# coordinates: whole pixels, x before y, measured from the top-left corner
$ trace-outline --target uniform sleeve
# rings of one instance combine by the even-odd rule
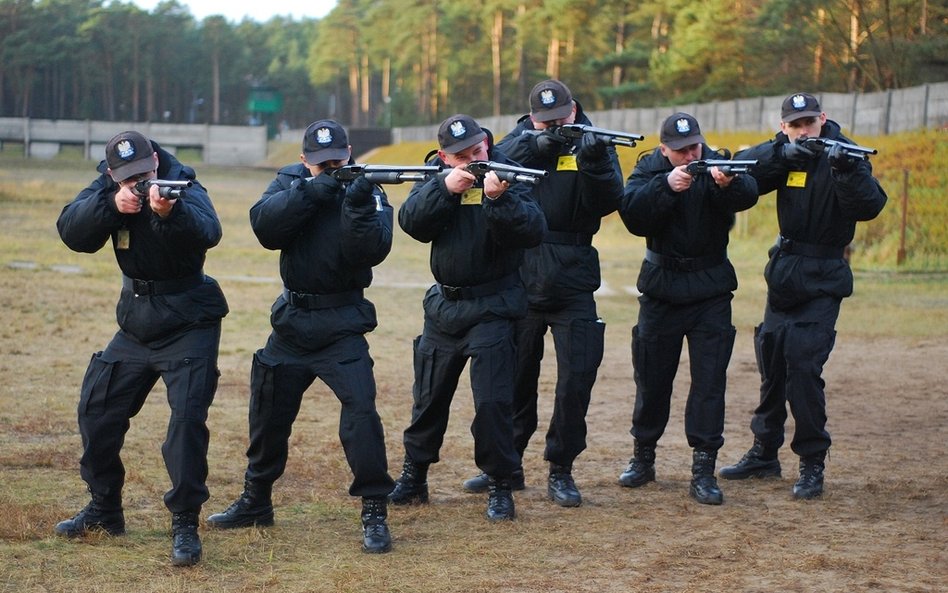
[[[581,199],[585,208],[601,217],[616,211],[620,207],[623,195],[623,189],[621,168],[615,149],[610,146],[607,150],[608,158],[593,166],[581,167],[580,172],[580,182],[582,189],[580,193]]]
[[[758,165],[752,168],[750,173],[756,181],[759,195],[765,195],[781,187],[786,181],[789,170],[788,166],[777,156],[781,142],[776,139],[762,143],[739,152],[733,158],[740,160],[758,160]]]
[[[843,172],[833,171],[834,191],[840,208],[844,215],[856,221],[865,221],[874,219],[881,212],[887,201],[887,195],[879,183],[872,175],[871,166],[867,159],[859,162],[851,171]]]
[[[539,157],[536,141],[537,132],[528,131],[519,127],[506,136],[497,144],[496,148],[502,152],[508,158],[516,162],[521,166],[529,168],[545,168],[549,165]]]
[[[627,229],[633,234],[640,236],[653,235],[666,226],[673,213],[674,207],[678,196],[672,191],[667,182],[667,171],[656,172],[637,165],[625,186],[620,209],[620,215]]]
[[[483,199],[482,204],[488,220],[488,226],[494,237],[500,243],[511,247],[530,248],[540,244],[547,231],[546,218],[538,204],[531,197],[531,186],[524,183],[514,183],[495,200]]]
[[[77,195],[75,199],[64,207],[57,221],[57,228],[63,242],[71,249],[78,252],[93,253],[102,248],[113,233],[122,227],[122,216],[115,207],[114,196],[118,186],[106,175],[101,175]]]
[[[737,174],[726,187],[722,188],[715,183],[713,179],[708,175],[714,198],[712,202],[715,206],[729,213],[744,211],[756,205],[759,196],[757,181],[751,174]]]
[[[170,243],[190,246],[196,249],[206,250],[217,245],[222,237],[222,228],[218,217],[206,189],[195,179],[192,170],[185,168],[186,174],[181,177],[192,181],[192,186],[185,191],[184,197],[177,200],[169,216],[164,219],[156,215],[151,216],[150,223],[157,236]]]
[[[318,200],[304,189],[305,179],[296,176],[279,173],[255,204],[250,209],[250,218],[252,230],[263,247],[273,250],[284,249],[292,243],[314,214],[318,206]],[[320,193],[332,190],[333,183],[338,190],[338,183],[328,173],[318,177],[319,184],[313,190]]]
[[[344,200],[341,218],[342,230],[342,251],[346,260],[355,265],[364,266],[374,266],[382,262],[390,252],[393,240],[393,209],[387,199],[385,192],[375,185],[373,192],[373,200],[364,204],[352,204],[349,199]]]
[[[428,243],[434,240],[444,229],[460,206],[460,195],[452,194],[447,188],[444,182],[447,172],[443,172],[423,182],[416,183],[399,209],[398,216],[399,225],[409,235],[420,242]]]

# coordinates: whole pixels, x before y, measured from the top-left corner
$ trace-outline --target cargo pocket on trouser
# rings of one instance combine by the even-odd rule
[[[212,367],[210,361],[205,358],[186,358],[181,360],[177,367],[165,372],[166,383],[168,387],[168,398],[172,411],[172,420],[181,420],[205,422],[207,418],[208,409],[212,403],[219,379],[219,373],[217,369]]]
[[[118,365],[118,361],[106,360],[101,350],[92,356],[84,377],[81,389],[78,410],[79,416],[100,416],[105,413],[113,373]]]
[[[604,336],[606,324],[600,320],[575,320],[570,323],[569,344],[570,370],[575,373],[584,374],[596,371],[600,365],[604,354]]]
[[[648,445],[654,445],[663,434],[669,418],[671,392],[681,354],[682,338],[676,335],[669,336],[655,335],[642,336],[637,325],[632,330],[632,353],[636,391],[631,434],[639,441]]]
[[[414,381],[413,393],[415,408],[424,409],[431,405],[434,397],[435,383],[435,373],[438,362],[437,349],[430,341],[425,340],[422,336],[417,336],[413,342],[413,359]]]
[[[784,358],[782,349],[779,343],[777,333],[763,331],[763,324],[755,327],[754,341],[756,362],[761,379],[759,403],[751,423],[751,427],[755,437],[761,441],[768,450],[778,450],[784,442],[784,426],[787,418],[786,401],[787,362]]]
[[[260,350],[253,355],[250,386],[251,390],[250,399],[250,407],[251,413],[260,417],[267,417],[272,413],[274,396],[275,368],[260,361]]]

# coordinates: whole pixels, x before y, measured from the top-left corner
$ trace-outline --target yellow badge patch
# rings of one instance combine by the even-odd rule
[[[119,250],[128,250],[130,247],[130,234],[129,230],[125,229],[120,229],[117,235],[117,239],[115,248]]]
[[[482,188],[470,188],[464,192],[461,197],[461,206],[470,205],[481,205],[483,190]]]
[[[807,174],[805,171],[792,171],[788,173],[787,183],[787,187],[796,187],[800,188],[805,187]]]
[[[577,161],[575,155],[563,155],[559,156],[557,166],[557,171],[578,171]]]

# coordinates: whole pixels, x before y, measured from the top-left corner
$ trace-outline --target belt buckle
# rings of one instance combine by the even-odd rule
[[[441,288],[442,296],[448,300],[460,300],[461,298],[462,289],[458,287],[443,285],[442,283]]]
[[[673,258],[674,266],[678,271],[689,272],[693,271],[693,258],[677,257]]]
[[[133,291],[136,296],[145,295],[149,295],[153,294],[154,290],[154,281],[147,280],[133,279]]]

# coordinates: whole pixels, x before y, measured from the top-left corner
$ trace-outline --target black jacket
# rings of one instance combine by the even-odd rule
[[[620,211],[621,218],[631,233],[645,237],[648,249],[664,257],[677,259],[720,258],[720,263],[696,270],[678,269],[643,260],[637,284],[639,292],[651,297],[675,303],[691,303],[726,293],[737,289],[736,273],[726,254],[730,231],[735,219],[734,213],[752,207],[758,200],[757,184],[752,176],[737,175],[726,188],[720,188],[709,174],[697,174],[689,190],[675,193],[668,185],[667,176],[674,168],[668,159],[657,148],[639,160],[627,181]],[[719,156],[704,145],[701,159]]]
[[[781,236],[797,242],[842,249],[852,241],[857,221],[871,220],[879,214],[887,201],[887,195],[874,177],[868,160],[861,161],[849,172],[832,171],[825,152],[801,165],[788,162],[780,158],[781,147],[790,140],[784,133],[778,133],[773,139],[740,152],[735,158],[759,160],[759,165],[752,171],[762,195],[776,190],[778,223]],[[779,308],[788,308],[820,296],[847,297],[853,293],[853,277],[848,262],[842,258],[818,258],[787,253],[772,247],[770,261],[765,271],[771,303]],[[851,143],[841,132],[837,122],[827,120],[821,131],[820,137]]]
[[[570,245],[550,236],[540,245],[526,251],[521,272],[531,306],[542,308],[555,307],[571,294],[595,291],[602,284],[598,252],[588,241],[599,230],[602,218],[618,209],[622,196],[622,173],[614,148],[610,146],[603,160],[590,163],[578,162],[577,156],[580,140],[565,142],[558,155],[540,155],[536,142],[537,133],[528,114],[519,119],[517,126],[497,145],[507,156],[527,167],[546,170],[550,174],[533,187],[532,195],[543,211],[550,232],[578,235],[577,244]],[[576,124],[592,125],[577,101]]]
[[[184,165],[156,143],[151,143],[159,159],[157,178],[168,180],[190,180],[193,184],[175,204],[169,216],[163,220],[146,206],[137,214],[120,214],[116,208],[114,197],[119,188],[108,173],[105,160],[96,167],[100,175],[71,202],[64,207],[57,221],[57,228],[64,243],[74,251],[92,253],[98,251],[111,238],[116,259],[123,274],[130,278],[152,281],[178,280],[201,274],[207,250],[218,244],[222,236],[221,225],[207,192],[197,180],[193,169]],[[121,328],[145,343],[155,342],[184,329],[216,323],[228,313],[227,303],[216,281],[207,276],[200,286],[180,293],[137,296],[129,289],[123,289],[117,308],[117,319]],[[120,236],[128,235],[128,249],[119,243]]]
[[[547,229],[543,213],[531,196],[531,186],[523,183],[514,183],[496,200],[487,199],[480,190],[479,200],[464,204],[461,194],[450,194],[444,182],[448,170],[423,182],[416,183],[399,209],[398,220],[403,230],[418,241],[431,244],[430,265],[436,282],[451,286],[472,286],[500,279],[517,271],[522,262],[524,249],[538,245]],[[490,160],[510,165],[520,166],[491,145],[488,153]],[[441,159],[436,157],[426,164],[445,166]]]
[[[280,272],[285,288],[293,292],[320,295],[334,295],[364,289],[372,283],[372,267],[382,262],[391,250],[393,235],[393,210],[380,186],[373,186],[371,200],[354,203],[346,193],[346,186],[324,171],[307,189],[306,182],[310,174],[302,162],[282,168],[250,212],[251,226],[261,244],[268,249],[280,250]],[[275,332],[302,352],[315,351],[345,336],[364,334],[378,326],[374,305],[363,297],[350,305],[316,309],[291,306],[281,294],[271,308],[271,324]]]

